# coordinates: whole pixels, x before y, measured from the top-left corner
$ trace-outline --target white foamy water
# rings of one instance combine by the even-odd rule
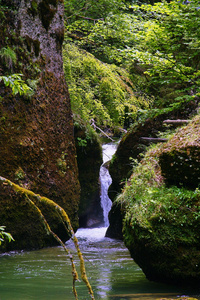
[[[108,227],[101,227],[99,228],[80,228],[76,233],[76,237],[79,239],[87,239],[87,241],[94,242],[98,242],[103,240],[104,239],[107,228]]]
[[[108,169],[105,165],[105,163],[112,159],[112,157],[114,154],[117,148],[117,144],[115,143],[107,143],[109,144],[104,144],[102,148],[103,150],[103,163],[100,169],[100,173],[101,193],[101,206],[103,210],[104,224],[107,228],[109,224],[108,214],[110,210],[112,205],[112,201],[110,199],[108,195],[108,189],[112,182],[112,179],[109,173]]]
[[[103,153],[103,163],[104,163],[112,159],[112,157],[116,151],[118,143],[112,143],[114,142],[106,144],[105,143],[102,147]]]

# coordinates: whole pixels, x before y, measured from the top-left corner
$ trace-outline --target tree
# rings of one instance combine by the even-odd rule
[[[117,37],[118,33],[122,34],[122,30],[118,30],[120,22],[122,25],[122,17],[121,13],[126,7],[123,0],[102,0],[98,1],[90,0],[78,1],[71,0],[73,1],[65,1],[65,9],[66,31],[67,40],[73,41],[77,45],[93,54],[98,58],[104,61],[109,62],[114,62],[113,58],[108,58],[108,50],[110,50],[110,45],[111,43],[116,49],[117,45],[117,41],[122,39]],[[112,21],[114,17],[115,21]],[[125,30],[125,25],[123,29]]]
[[[80,49],[73,45],[65,45],[63,51],[63,56],[65,76],[69,89],[72,108],[74,115],[78,116],[85,121],[89,122],[93,118],[98,126],[123,126],[126,117],[130,117],[133,121],[136,117],[138,109],[149,109],[149,102],[145,99],[135,94],[133,85],[128,77],[128,73],[123,69],[113,65],[103,63],[87,52]]]
[[[120,5],[114,10],[105,9],[105,13],[101,15],[101,1],[94,4],[93,10],[88,9],[91,6],[84,6],[75,12],[70,18],[67,15],[67,36],[80,47],[92,53],[99,59],[105,62],[124,66],[129,69],[134,83],[142,93],[153,94],[156,98],[155,106],[160,107],[167,106],[180,101],[186,102],[197,98],[200,92],[199,88],[200,34],[199,18],[200,12],[197,0],[193,0],[187,3],[178,1],[169,1],[158,2],[153,5],[147,4],[131,5],[127,2]],[[93,12],[99,8],[99,14]],[[83,12],[84,18],[79,17]],[[87,4],[91,4],[89,0]]]
[[[148,78],[148,85],[151,91],[154,89],[161,93],[161,88],[165,86],[174,86],[179,92],[178,97],[174,97],[178,100],[184,99],[189,101],[200,95],[200,91],[199,87],[200,79],[199,63],[200,59],[200,11],[198,5],[198,1],[194,0],[186,4],[176,1],[157,3],[153,6],[149,5],[135,6],[132,7],[135,12],[142,17],[143,21],[140,29],[135,32],[137,39],[137,43],[134,47],[130,47],[124,50],[129,60],[133,60],[136,64],[144,67],[144,73]]]

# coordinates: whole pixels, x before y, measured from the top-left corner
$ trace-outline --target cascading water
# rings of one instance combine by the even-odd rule
[[[100,169],[100,174],[101,194],[101,206],[103,210],[104,224],[105,227],[108,227],[109,223],[108,216],[108,214],[110,210],[112,205],[112,201],[110,199],[108,195],[108,189],[112,181],[111,177],[109,173],[108,168],[106,164],[112,157],[116,150],[117,146],[117,144],[115,143],[107,143],[109,144],[104,144],[102,148],[103,148],[103,163]]]

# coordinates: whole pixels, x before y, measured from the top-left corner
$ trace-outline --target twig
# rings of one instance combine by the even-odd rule
[[[108,138],[112,141],[114,142],[114,140],[109,136],[100,128],[96,125],[93,119],[91,121],[91,126],[93,126],[95,130],[96,129],[97,129],[101,132]]]

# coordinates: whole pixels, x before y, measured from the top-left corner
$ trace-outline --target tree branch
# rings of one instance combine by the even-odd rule
[[[37,203],[47,203],[55,209],[58,213],[61,219],[66,225],[68,229],[71,234],[71,237],[75,245],[78,255],[80,261],[80,265],[81,277],[87,287],[92,300],[95,300],[92,288],[88,280],[86,273],[84,261],[82,254],[79,247],[78,240],[76,237],[69,218],[67,214],[63,208],[53,201],[45,197],[43,197],[31,191],[21,187],[18,185],[5,178],[0,176],[0,182],[2,182],[5,186],[8,185],[12,187],[16,193],[18,193],[25,196],[25,201],[28,201],[30,205],[34,206],[35,209],[40,215],[46,230],[48,234],[49,233],[57,240],[67,253],[69,256],[69,251],[65,246],[63,242],[60,239],[51,229],[40,209],[38,208]],[[78,274],[75,268],[75,267],[72,256],[70,254],[70,258],[72,265],[73,287],[73,291],[76,298],[77,300],[77,293],[75,287],[75,283],[78,279]]]

